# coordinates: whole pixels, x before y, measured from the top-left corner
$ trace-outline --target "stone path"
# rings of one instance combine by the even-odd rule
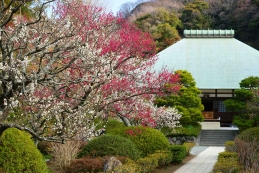
[[[225,147],[212,147],[214,146],[208,147],[196,146],[191,150],[191,154],[197,155],[197,156],[181,167],[174,172],[175,173],[210,173],[213,169],[213,167],[217,160],[218,154],[218,153],[223,152]]]

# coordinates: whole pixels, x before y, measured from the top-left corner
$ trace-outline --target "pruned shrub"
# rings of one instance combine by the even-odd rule
[[[84,146],[80,152],[78,154],[78,158],[86,156],[94,157],[113,156],[124,156],[134,160],[140,158],[141,154],[141,153],[136,147],[133,142],[121,136],[115,135],[110,135],[108,134],[103,136],[97,137]]]
[[[186,147],[183,145],[171,145],[170,147],[170,151],[171,151],[173,156],[172,157],[172,162],[179,163],[181,163],[184,158],[186,158]]]
[[[5,172],[10,173],[26,172],[27,173],[44,173],[48,172],[47,166],[45,161],[42,155],[32,140],[30,135],[27,133],[23,131],[21,131],[15,128],[9,128],[3,132],[0,138],[0,166]]]
[[[225,151],[230,152],[237,152],[236,146],[234,141],[226,141],[225,144]]]
[[[155,153],[156,150],[164,150],[168,149],[169,145],[169,143],[166,137],[158,130],[152,128],[140,126],[130,126],[132,127],[128,127],[121,129],[122,130],[116,132],[116,133],[129,139],[133,142],[140,151],[142,151],[143,155],[143,157],[147,156],[149,154]]]
[[[213,171],[213,172],[230,173],[239,173],[242,169],[238,161],[238,154],[234,152],[220,152],[218,156],[218,160],[214,166]]]
[[[224,159],[233,158],[237,160],[238,160],[238,153],[234,152],[221,152],[220,154],[219,152],[218,159]]]
[[[196,145],[195,142],[186,142],[182,144],[186,147],[186,156],[189,156],[191,149]]]
[[[121,173],[133,173],[140,172],[140,169],[138,164],[134,163],[128,163],[126,164],[125,164],[119,167],[115,168],[115,171]]]
[[[157,151],[153,154],[149,154],[149,155],[143,158],[141,158],[136,161],[135,161],[128,159],[126,161],[123,165],[115,169],[115,172],[132,173],[148,173],[152,172],[158,167],[167,165],[171,162],[172,158],[172,154],[170,151],[164,150],[161,150]]]
[[[115,172],[122,173],[141,173],[141,166],[132,160],[128,159],[127,158],[126,163],[125,162],[122,166],[118,167],[115,168]]]
[[[124,123],[115,119],[109,119],[105,126],[106,126],[105,130],[106,128],[106,133],[108,134],[113,131],[115,130],[116,132],[116,129],[122,129],[126,127]]]
[[[158,161],[158,166],[161,167],[162,167],[171,163],[172,159],[172,152],[168,150],[159,150],[157,151],[153,154],[149,154],[148,157],[156,158]]]
[[[244,131],[238,135],[238,139],[239,138],[244,141],[247,142],[251,142],[255,141],[259,142],[259,127],[253,127],[255,128],[251,128]]]
[[[215,166],[214,164],[213,172],[218,173],[239,173],[242,169],[243,168],[239,165],[238,161],[237,161],[233,159],[223,159],[221,160],[216,162]]]
[[[158,159],[153,157],[143,157],[145,158],[141,158],[136,161],[136,162],[140,167],[140,172],[143,173],[149,173],[154,171],[156,167],[157,169],[158,165]]]
[[[95,173],[103,171],[103,168],[105,160],[104,158],[97,158],[83,157],[85,158],[76,159],[72,160],[70,165],[69,170],[71,173],[77,173],[90,172]]]

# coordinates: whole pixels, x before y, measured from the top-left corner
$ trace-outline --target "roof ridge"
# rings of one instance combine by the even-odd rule
[[[184,30],[184,36],[187,38],[216,38],[214,37],[219,38],[233,38],[234,36],[234,30],[230,29],[232,30],[226,30],[228,29],[223,30],[219,29],[220,30],[214,30],[216,29],[211,30],[207,29],[209,30]]]

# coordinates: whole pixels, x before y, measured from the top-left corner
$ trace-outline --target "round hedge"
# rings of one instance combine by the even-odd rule
[[[43,157],[32,140],[30,135],[27,133],[23,131],[21,131],[15,128],[9,128],[3,132],[0,138],[0,166],[5,172],[12,173],[24,172],[29,173],[47,173],[48,171],[46,163]]]
[[[164,135],[163,133],[156,129],[151,128],[147,127],[139,126],[132,126],[121,129],[120,131],[116,131],[116,133],[129,139],[133,142],[140,151],[142,151],[143,156],[148,156],[146,155],[151,154],[155,153],[156,150],[165,150],[169,148],[169,144],[168,140]]]
[[[252,127],[254,128],[250,128],[245,130],[238,135],[238,137],[242,140],[246,142],[251,142],[255,141],[259,142],[259,127]]]
[[[122,156],[127,157],[134,160],[140,158],[141,154],[139,150],[136,147],[130,140],[123,137],[122,136],[114,135],[106,134],[108,135],[101,136],[89,141],[89,143],[85,145],[79,153],[78,155],[79,159],[80,157],[89,156],[89,155],[93,157],[113,156]]]

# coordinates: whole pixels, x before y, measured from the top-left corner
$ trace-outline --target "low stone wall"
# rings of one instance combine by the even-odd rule
[[[197,137],[191,136],[178,136],[174,137],[167,137],[170,144],[179,145],[181,145],[185,142],[195,142],[196,138]]]

